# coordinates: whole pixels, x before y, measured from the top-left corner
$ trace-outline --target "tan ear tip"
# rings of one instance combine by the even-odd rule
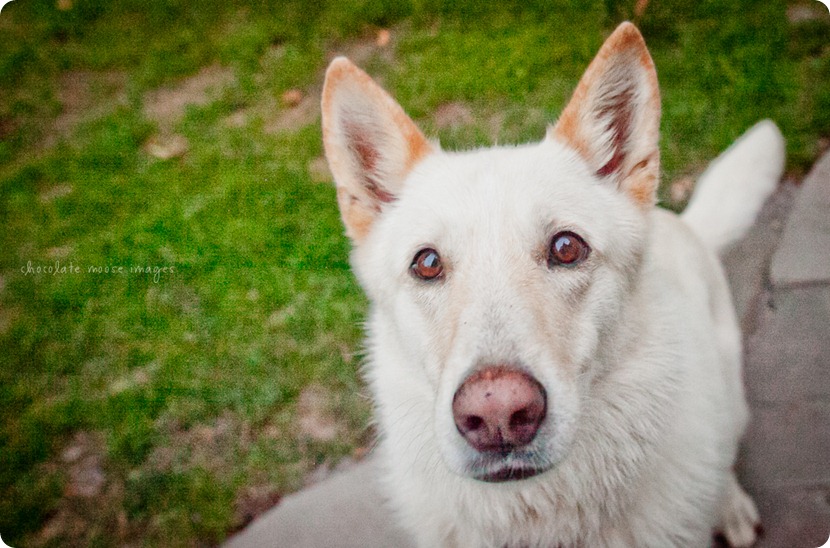
[[[338,56],[331,61],[326,71],[326,76],[329,77],[337,76],[344,73],[356,70],[357,68],[351,60],[344,56]]]
[[[643,37],[637,26],[629,21],[624,21],[616,28],[612,34],[614,39],[626,44],[636,42],[644,44],[645,42]]]
[[[333,94],[339,83],[345,80],[349,74],[353,74],[359,70],[346,56],[338,56],[331,61],[326,71],[324,81],[322,98],[321,102],[324,120],[324,125],[326,116],[332,103]]]

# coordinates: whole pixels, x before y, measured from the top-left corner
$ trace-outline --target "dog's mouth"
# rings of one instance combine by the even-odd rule
[[[544,469],[523,466],[517,467],[507,465],[482,474],[478,474],[474,475],[475,479],[486,482],[493,483],[500,483],[527,479],[542,473]]]
[[[500,455],[479,455],[475,462],[468,463],[466,475],[480,481],[492,483],[501,483],[525,480],[546,472],[552,467],[553,463],[532,452],[524,451],[522,452],[512,452]]]

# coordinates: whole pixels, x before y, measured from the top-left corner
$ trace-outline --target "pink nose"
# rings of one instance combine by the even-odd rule
[[[455,393],[452,406],[454,420],[458,430],[468,443],[479,452],[505,452],[527,445],[533,440],[546,413],[546,396],[544,388],[536,379],[524,372],[507,366],[490,366],[476,372],[466,379]]]

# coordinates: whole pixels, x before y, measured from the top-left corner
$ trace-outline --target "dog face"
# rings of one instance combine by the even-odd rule
[[[342,57],[328,69],[323,96],[324,144],[337,187],[339,204],[346,229],[354,244],[352,261],[356,274],[372,303],[374,316],[395,344],[400,360],[374,364],[381,368],[408,368],[430,388],[422,394],[433,410],[433,431],[446,465],[457,474],[492,482],[526,478],[548,470],[564,458],[579,429],[580,410],[589,398],[593,380],[601,375],[627,304],[626,295],[637,277],[646,241],[648,210],[654,204],[659,168],[658,140],[659,104],[655,70],[638,30],[623,23],[606,42],[581,81],[569,105],[541,143],[450,154],[426,139],[401,108],[364,73]]]

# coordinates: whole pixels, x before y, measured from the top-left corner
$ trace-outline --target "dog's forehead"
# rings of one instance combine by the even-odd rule
[[[400,198],[402,210],[448,225],[485,223],[490,225],[506,222],[514,226],[542,224],[552,222],[563,225],[578,225],[588,223],[597,212],[596,205],[609,195],[608,189],[593,177],[577,153],[557,143],[546,141],[541,143],[512,147],[499,147],[456,153],[437,153],[426,159],[413,171]]]

